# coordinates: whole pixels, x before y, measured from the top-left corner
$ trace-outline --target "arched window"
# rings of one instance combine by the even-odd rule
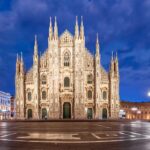
[[[46,91],[42,91],[42,99],[45,100],[46,98]]]
[[[105,91],[103,91],[103,99],[106,100],[107,98],[107,92]]]
[[[29,93],[28,91],[27,96],[28,101],[31,101],[32,97],[32,93],[30,91]]]
[[[69,87],[70,85],[70,81],[69,77],[65,77],[64,80],[64,87]]]
[[[70,60],[69,53],[67,51],[64,55],[64,66],[69,66],[70,64]]]
[[[92,74],[89,74],[87,77],[87,82],[88,84],[92,84],[92,80],[93,82],[92,78]]]
[[[41,82],[42,84],[46,84],[46,80],[47,80],[45,75],[44,74],[41,78]]]
[[[88,99],[92,99],[92,91],[90,90],[89,89],[87,95]]]

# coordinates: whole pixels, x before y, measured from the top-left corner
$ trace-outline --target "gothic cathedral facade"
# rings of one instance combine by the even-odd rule
[[[58,30],[57,21],[55,17],[54,26],[53,28],[51,18],[50,21],[48,43],[48,47],[43,55],[39,56],[38,51],[38,46],[37,37],[35,36],[34,50],[33,59],[33,65],[30,70],[26,72],[24,68],[24,64],[22,56],[17,56],[16,67],[16,76],[15,80],[16,92],[16,118],[19,119],[102,119],[111,118],[117,119],[119,115],[120,104],[119,91],[119,73],[118,60],[117,55],[111,57],[110,67],[108,72],[104,69],[101,63],[100,44],[99,46],[98,34],[96,41],[96,52],[94,56],[89,52],[85,45],[85,40],[83,19],[81,17],[81,24],[79,28],[78,23],[78,19],[76,18],[75,28],[75,32],[74,37],[67,29],[58,37]]]

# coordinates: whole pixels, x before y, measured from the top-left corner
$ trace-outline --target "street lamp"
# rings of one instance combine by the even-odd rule
[[[150,91],[148,91],[147,96],[150,97]]]

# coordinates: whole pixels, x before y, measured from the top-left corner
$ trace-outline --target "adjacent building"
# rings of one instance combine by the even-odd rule
[[[88,119],[95,119],[118,118],[120,108],[119,87],[119,73],[118,60],[117,55],[112,55],[110,62],[110,66],[109,71],[105,70],[101,63],[101,51],[98,36],[97,34],[96,42],[95,55],[92,55],[85,45],[85,39],[83,19],[81,17],[81,26],[78,25],[78,19],[76,18],[75,28],[75,32],[73,36],[67,29],[59,36],[58,31],[57,21],[55,17],[54,28],[50,19],[49,33],[48,38],[48,46],[44,53],[39,57],[38,43],[36,35],[35,38],[33,60],[33,66],[26,72],[24,68],[24,63],[22,55],[17,57],[16,66],[16,93],[15,97],[16,101],[16,118],[19,119]]]
[[[122,115],[123,113],[123,117],[127,119],[140,119],[149,120],[150,118],[150,102],[122,102],[124,101],[120,102],[120,110]]]
[[[10,101],[10,107],[11,119],[14,119],[15,117],[15,100],[14,96],[11,96]]]
[[[10,101],[11,95],[8,93],[7,93],[0,91],[0,120],[7,119],[11,118],[10,117]]]

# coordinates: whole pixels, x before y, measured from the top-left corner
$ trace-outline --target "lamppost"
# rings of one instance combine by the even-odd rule
[[[150,97],[150,91],[148,91],[147,96]]]

